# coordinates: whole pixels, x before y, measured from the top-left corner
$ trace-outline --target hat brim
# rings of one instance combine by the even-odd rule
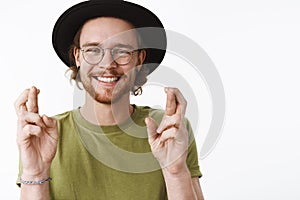
[[[143,7],[133,3],[124,1],[114,0],[109,1],[107,0],[96,0],[92,1],[88,1],[82,2],[71,7],[62,14],[57,21],[54,27],[52,37],[52,43],[56,53],[63,62],[70,68],[69,56],[68,53],[76,34],[79,29],[87,20],[98,17],[114,17],[126,20],[132,24],[136,28],[141,28],[152,27],[159,28],[160,31],[155,31],[155,33],[151,33],[142,31],[140,34],[144,44],[150,47],[146,49],[147,55],[144,64],[148,64],[149,73],[156,69],[163,59],[166,51],[166,34],[163,25],[157,16],[149,10]],[[160,48],[150,48],[158,46]]]

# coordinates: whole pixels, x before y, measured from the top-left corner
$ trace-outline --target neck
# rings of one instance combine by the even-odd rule
[[[90,95],[86,93],[86,101],[85,103],[80,110],[81,115],[88,121],[94,124],[103,126],[114,125],[119,124],[126,121],[130,117],[133,112],[134,108],[130,105],[129,96],[130,95],[125,95],[122,97],[116,102],[109,104],[100,103],[94,100]]]

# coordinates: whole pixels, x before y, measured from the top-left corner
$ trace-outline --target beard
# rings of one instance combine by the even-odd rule
[[[83,86],[86,91],[96,102],[106,104],[111,104],[119,101],[124,95],[129,94],[129,93],[134,85],[135,76],[134,69],[130,70],[129,72],[125,74],[121,71],[119,71],[115,69],[110,69],[112,70],[106,70],[101,72],[93,73],[93,72],[83,75],[83,73],[80,73],[80,78]],[[116,83],[113,87],[108,87],[102,86],[98,84],[98,80],[94,77],[104,75],[106,74],[119,77],[120,77]]]

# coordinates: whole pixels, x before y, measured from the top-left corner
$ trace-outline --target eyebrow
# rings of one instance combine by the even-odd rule
[[[113,48],[117,47],[122,48],[135,49],[134,47],[128,44],[123,44],[119,43],[115,45],[114,44]],[[88,42],[90,43],[86,43],[82,45],[82,47],[91,46],[97,46],[101,47],[101,44],[97,42]]]
[[[100,46],[100,43],[96,42],[89,42],[91,43],[86,43],[82,45],[82,47],[91,46]]]

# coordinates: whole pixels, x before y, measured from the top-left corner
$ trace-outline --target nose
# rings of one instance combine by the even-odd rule
[[[104,49],[104,54],[102,59],[98,65],[103,68],[115,68],[117,67],[117,63],[114,60],[111,54],[110,49]]]

